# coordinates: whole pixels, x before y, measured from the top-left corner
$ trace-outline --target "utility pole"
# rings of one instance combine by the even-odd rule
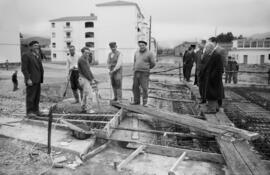
[[[149,25],[150,23],[149,28],[149,51],[151,48],[151,29],[152,17],[150,15],[150,18]]]

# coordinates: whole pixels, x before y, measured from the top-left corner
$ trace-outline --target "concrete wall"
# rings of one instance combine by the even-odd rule
[[[134,53],[137,49],[137,42],[138,38],[137,33],[137,14],[138,12],[136,6],[103,6],[101,7],[97,7],[97,13],[98,21],[97,19],[96,38],[96,45],[95,56],[99,63],[106,63],[108,55],[110,51],[109,42],[113,41],[117,42],[118,47],[119,51],[123,53],[123,58],[124,63],[132,63],[134,59]]]
[[[96,25],[95,21],[61,21],[59,22],[55,22],[55,28],[51,28],[51,32],[55,32],[56,33],[55,38],[51,37],[51,54],[52,61],[65,61],[68,50],[66,43],[69,40],[71,43],[71,45],[75,45],[77,54],[81,55],[81,51],[79,50],[84,47],[86,42],[95,42],[96,32],[95,34],[95,25]],[[85,28],[85,22],[91,22],[95,23],[93,28]],[[85,38],[85,33],[88,32],[94,32],[94,38]],[[71,34],[70,40],[66,38],[66,32],[70,32]],[[68,28],[63,27],[66,26],[66,22],[70,22],[70,29]],[[52,45],[54,43],[56,43],[56,48],[53,48]],[[54,52],[55,54],[56,52],[57,56],[55,59],[53,56]],[[94,50],[94,47],[89,49]]]

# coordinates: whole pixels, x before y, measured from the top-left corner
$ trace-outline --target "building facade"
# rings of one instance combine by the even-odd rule
[[[238,62],[238,63],[251,64],[259,64],[270,63],[270,38],[265,38],[267,39],[242,39],[234,40],[232,49],[229,53],[229,56],[235,57]]]
[[[104,3],[96,4],[95,11],[95,15],[74,17],[66,17],[50,20],[51,24],[51,55],[52,61],[62,61],[66,60],[66,56],[68,53],[68,45],[74,45],[78,53],[82,47],[87,46],[93,51],[95,60],[98,63],[106,63],[110,51],[109,44],[111,41],[117,42],[118,49],[123,55],[123,63],[133,63],[134,59],[134,54],[138,47],[138,40],[144,40],[149,42],[149,26],[144,17],[139,6],[136,3],[124,1],[113,1]],[[151,38],[151,50],[156,54],[157,45],[155,40]]]
[[[112,2],[102,3],[96,5],[96,11],[98,19],[97,22],[97,32],[96,43],[95,56],[99,61],[99,63],[105,63],[107,60],[108,54],[110,51],[108,44],[113,41],[117,42],[118,49],[123,55],[123,63],[133,63],[134,59],[134,54],[138,47],[137,42],[142,39],[142,40],[149,41],[149,28],[147,23],[139,7],[136,3],[123,1],[114,1]]]
[[[97,18],[94,14],[92,14],[88,16],[76,16],[59,18],[51,20],[50,19],[51,27],[51,60],[54,61],[65,61],[67,57],[68,51],[68,47],[73,44],[76,48],[76,52],[80,55],[80,50],[85,46],[89,47],[92,50],[96,49],[95,48],[95,26]]]

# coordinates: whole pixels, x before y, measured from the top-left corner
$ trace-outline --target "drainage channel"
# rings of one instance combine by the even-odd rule
[[[205,119],[198,115],[199,111],[196,107],[195,103],[185,102],[186,101],[191,100],[191,93],[188,87],[184,85],[172,85],[164,83],[157,82],[153,82],[149,85],[155,86],[162,89],[165,89],[165,91],[159,91],[151,90],[149,94],[150,95],[162,97],[168,99],[178,99],[179,101],[175,100],[171,101],[167,100],[151,99],[149,104],[154,104],[158,108],[177,113],[182,114],[188,114],[195,118]],[[218,145],[214,138],[209,138],[201,136],[202,137],[189,137],[171,136],[167,136],[165,140],[163,135],[159,135],[155,144],[174,147],[179,148],[190,149],[200,151],[216,153],[220,153]],[[163,122],[158,122],[154,124],[155,129],[158,130],[168,132],[190,133],[194,133],[188,128]],[[183,102],[180,101],[183,100]]]

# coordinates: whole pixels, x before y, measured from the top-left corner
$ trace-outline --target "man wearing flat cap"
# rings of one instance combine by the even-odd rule
[[[31,41],[29,44],[30,50],[22,56],[21,66],[21,70],[23,74],[25,79],[26,89],[26,113],[28,117],[33,117],[36,115],[40,115],[39,108],[40,97],[41,89],[41,83],[43,83],[44,70],[43,69],[40,52],[39,51],[39,43],[36,41]]]
[[[122,97],[122,55],[117,49],[117,47],[116,42],[111,42],[109,44],[111,51],[108,56],[107,63],[108,67],[110,72],[109,72],[114,95],[114,101],[121,101]]]
[[[89,60],[92,60],[91,55],[92,57],[90,49],[88,47],[84,47],[81,49],[82,55],[78,60],[78,64],[79,78],[79,83],[80,87],[82,90],[82,100],[81,105],[82,113],[94,113],[95,111],[94,112],[91,108],[90,110],[90,105],[88,102],[88,98],[92,98],[92,90],[97,88],[96,81],[94,78],[94,77],[90,68],[90,65]]]
[[[143,106],[147,107],[148,93],[148,88],[150,71],[155,65],[155,59],[154,54],[147,49],[147,42],[143,40],[139,40],[141,41],[138,41],[139,50],[135,52],[134,60],[134,64],[133,68],[134,72],[133,83],[133,89],[134,101],[131,103],[135,105],[140,105],[140,86],[143,92],[142,94],[143,102]]]

